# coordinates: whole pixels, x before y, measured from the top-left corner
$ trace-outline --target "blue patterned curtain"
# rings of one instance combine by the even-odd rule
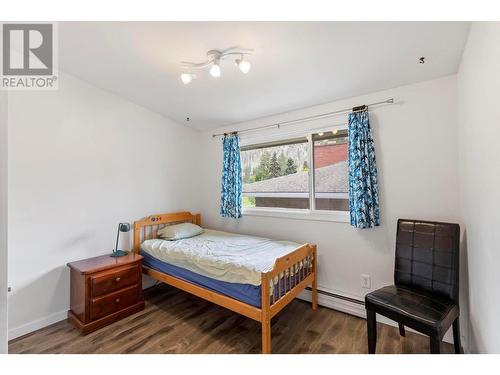
[[[357,112],[353,112],[349,114],[349,123],[348,127],[349,143],[349,198],[350,220],[351,225],[357,228],[371,228],[380,224],[380,216],[378,195],[377,172],[374,144],[370,128],[368,110]]]
[[[221,201],[220,213],[222,217],[241,218],[242,202],[242,180],[240,154],[239,139],[238,134],[230,134],[228,135],[224,135],[223,142],[223,163],[222,178]]]

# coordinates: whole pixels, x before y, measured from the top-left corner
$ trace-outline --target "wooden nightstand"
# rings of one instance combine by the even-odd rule
[[[68,312],[68,318],[84,335],[139,311],[145,307],[142,298],[142,261],[143,257],[137,254],[132,253],[125,256],[116,258],[106,255],[69,263],[67,265],[71,270],[70,308]]]

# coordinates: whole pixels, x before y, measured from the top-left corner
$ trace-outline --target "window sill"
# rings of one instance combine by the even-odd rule
[[[300,209],[294,210],[290,209],[270,208],[243,208],[243,216],[255,216],[266,217],[283,218],[299,220],[320,221],[333,222],[350,223],[350,217],[349,212],[343,211],[313,211],[305,209]]]

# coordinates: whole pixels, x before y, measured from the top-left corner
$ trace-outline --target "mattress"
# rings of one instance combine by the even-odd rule
[[[249,284],[234,283],[221,281],[201,275],[183,268],[172,265],[155,258],[141,249],[139,253],[144,257],[143,265],[161,272],[213,291],[230,297],[259,308],[261,307],[261,286],[257,286]],[[281,276],[281,283],[274,282],[270,287],[270,302],[272,305],[273,295],[278,295],[278,286],[280,286],[281,291],[279,295],[283,295],[292,288],[299,282],[298,274],[291,278]]]
[[[298,248],[300,244],[288,241],[277,241],[265,238],[242,235],[212,230],[206,230],[201,234],[190,238],[172,241],[160,239],[152,239],[144,241],[141,245],[141,251],[167,264],[185,269],[195,273],[215,280],[239,284],[246,284],[257,286],[261,285],[261,274],[272,270],[276,259],[286,255]]]
[[[202,287],[230,297],[251,305],[260,308],[261,304],[261,287],[249,284],[234,283],[222,281],[201,275],[186,269],[164,262],[141,250],[140,253],[144,258],[143,265],[172,276]]]

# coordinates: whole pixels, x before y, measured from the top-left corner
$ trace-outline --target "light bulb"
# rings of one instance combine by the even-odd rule
[[[217,78],[220,77],[221,73],[221,68],[220,70],[219,62],[217,61],[215,62],[214,62],[210,69],[210,73],[213,77]]]
[[[243,59],[239,59],[236,61],[238,67],[242,73],[246,74],[250,71],[251,67],[251,63],[247,61],[242,58]]]
[[[188,84],[193,80],[194,76],[193,74],[189,73],[182,73],[181,75],[181,79],[184,84]]]

